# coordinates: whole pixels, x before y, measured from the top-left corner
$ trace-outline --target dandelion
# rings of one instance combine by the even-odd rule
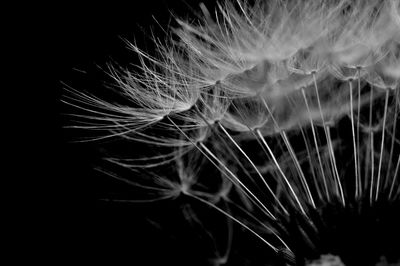
[[[124,103],[116,103],[70,89],[65,101],[86,113],[77,115],[83,124],[75,127],[107,133],[91,140],[116,138],[145,145],[151,150],[136,158],[107,158],[108,162],[138,174],[123,176],[102,170],[106,173],[141,190],[144,198],[133,195],[129,202],[176,200],[183,197],[194,201],[211,213],[217,213],[225,217],[229,230],[223,248],[214,249],[213,265],[244,263],[232,252],[236,230],[254,237],[251,243],[265,246],[265,262],[280,265],[378,265],[381,255],[396,263],[400,262],[398,246],[391,243],[399,229],[391,213],[399,211],[400,195],[400,141],[398,131],[398,119],[400,108],[400,16],[399,0],[365,1],[334,0],[299,1],[256,1],[252,4],[238,0],[217,3],[215,16],[201,3],[203,18],[194,23],[176,19],[180,27],[174,31],[179,40],[156,44],[158,50],[155,57],[146,53],[130,42],[129,47],[138,56],[140,64],[135,72],[111,67],[109,71],[118,94],[124,98]],[[189,222],[197,216],[192,212],[187,217]],[[205,234],[214,235],[207,228]]]

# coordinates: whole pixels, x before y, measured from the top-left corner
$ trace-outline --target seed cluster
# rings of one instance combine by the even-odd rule
[[[377,1],[369,0],[264,1],[258,0],[254,3],[239,0],[219,3],[213,16],[204,4],[200,5],[203,15],[197,23],[191,23],[177,19],[179,27],[164,45],[156,41],[157,50],[152,56],[130,42],[129,48],[138,55],[140,62],[135,71],[111,68],[110,73],[116,85],[117,91],[128,103],[116,103],[70,89],[71,96],[66,96],[65,102],[83,111],[81,128],[103,133],[91,140],[122,138],[127,141],[147,148],[135,158],[107,158],[114,164],[133,171],[135,177],[116,177],[148,192],[142,200],[153,201],[188,197],[222,214],[266,245],[276,255],[290,264],[300,264],[330,252],[331,247],[318,248],[325,240],[318,239],[332,219],[332,208],[342,214],[352,209],[359,215],[383,203],[396,207],[400,199],[399,166],[400,139],[397,128],[400,105],[400,0]],[[220,257],[228,261],[229,249]],[[319,264],[310,261],[311,265],[337,265],[333,264]],[[298,222],[293,230],[293,220]],[[303,244],[309,248],[298,248]]]

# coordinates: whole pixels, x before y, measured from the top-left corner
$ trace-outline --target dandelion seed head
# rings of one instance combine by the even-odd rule
[[[110,137],[119,137],[148,146],[150,155],[129,160],[113,159],[108,160],[125,169],[136,171],[141,168],[152,171],[151,178],[127,183],[151,191],[152,200],[184,198],[193,200],[228,220],[224,254],[210,261],[216,263],[229,262],[233,240],[234,224],[265,246],[268,259],[284,261],[288,265],[350,265],[356,261],[349,254],[349,244],[359,245],[366,250],[365,257],[377,262],[378,256],[395,254],[389,245],[380,245],[372,242],[383,237],[396,238],[385,229],[394,227],[384,211],[392,212],[397,208],[400,195],[399,181],[400,147],[397,124],[400,110],[399,81],[399,57],[400,51],[399,0],[377,1],[324,0],[310,1],[258,1],[254,3],[238,0],[217,3],[215,15],[204,4],[199,5],[204,17],[192,22],[177,19],[178,28],[173,30],[179,40],[165,44],[156,42],[157,56],[145,53],[134,44],[128,45],[139,58],[138,71],[110,69],[110,74],[124,103],[111,102],[76,91],[74,104],[90,114],[82,117],[90,122],[85,128],[107,131]],[[188,221],[199,224],[197,214],[188,206],[184,214]],[[359,238],[361,230],[367,230],[372,240],[366,244]],[[342,239],[350,232],[355,239]],[[362,255],[356,247],[352,254]]]

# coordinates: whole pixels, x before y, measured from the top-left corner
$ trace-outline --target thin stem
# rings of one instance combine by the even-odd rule
[[[397,172],[399,172],[400,164],[400,157],[399,155],[395,171],[394,173],[392,182],[389,194],[389,199],[391,199],[395,183],[399,173]]]
[[[242,120],[242,123],[246,126],[249,131],[255,138],[257,142],[260,146],[264,153],[268,158],[268,160],[271,160],[271,158],[269,154],[262,143],[259,139],[257,135],[255,134],[254,130],[249,127],[246,122],[242,114],[232,100],[230,100],[231,104],[235,109],[240,116]]]
[[[284,180],[288,186],[292,194],[302,213],[306,216],[306,214],[295,192],[284,173],[283,172],[275,156],[267,143],[264,138],[259,129],[256,129],[256,132],[263,143],[267,149],[276,166],[278,170],[282,176]]]
[[[262,202],[244,185],[234,173],[227,168],[223,162],[219,159],[201,142],[199,142],[200,147],[168,116],[167,116],[168,119],[180,132],[185,137],[208,159],[215,167],[235,185],[243,192],[244,192],[251,201],[255,200],[259,204],[256,204],[262,211],[276,221],[276,218]],[[219,163],[218,164],[222,166],[223,170],[211,159],[212,158]],[[227,175],[228,172],[231,176]],[[233,178],[232,180],[231,175]],[[251,195],[252,197],[248,196]]]
[[[313,159],[310,146],[311,146],[308,135],[300,125],[299,124],[300,129],[305,145],[307,153],[308,161],[308,162],[310,166],[311,173],[314,183],[315,188],[319,199],[322,199],[323,196],[318,183],[317,177],[315,172],[314,167]]]
[[[208,121],[204,115],[198,110],[197,106],[195,106],[195,110],[200,117],[206,124],[211,130],[214,133],[230,152],[231,156],[235,159],[236,162],[241,168],[247,177],[254,183],[255,183],[251,175],[246,168],[239,159],[234,152],[231,147],[227,142],[220,134],[220,132],[213,127]]]
[[[314,209],[316,208],[312,195],[307,182],[305,178],[304,174],[302,170],[299,162],[297,158],[294,153],[292,146],[290,144],[286,134],[283,130],[282,132],[282,136],[286,145],[293,160],[297,169],[300,174],[301,180],[304,187],[306,191],[306,193]]]
[[[343,206],[345,206],[345,200],[343,190],[340,179],[339,174],[337,168],[336,161],[335,157],[331,140],[330,131],[330,129],[328,125],[327,124],[328,142],[328,148],[331,155],[331,158],[335,173],[337,182],[337,185],[339,189],[339,191]]]
[[[301,88],[301,90],[303,97],[305,101],[306,107],[309,114],[310,121],[311,125],[312,132],[315,146],[317,150],[318,151],[316,151],[320,169],[322,176],[324,187],[328,201],[329,203],[330,199],[327,183],[324,171],[320,154],[314,126],[313,121],[311,116],[311,112],[309,106],[305,93],[304,88]]]
[[[367,174],[368,172],[367,168],[370,166],[366,163],[368,163],[370,159],[372,164],[371,169],[371,180],[373,180],[374,171],[373,166],[374,161],[373,158],[373,135],[371,129],[372,131],[372,123],[373,103],[373,85],[371,85],[370,90],[369,110],[369,114],[368,139],[369,137],[368,144],[368,151],[367,155],[370,154],[371,154],[371,158],[368,157],[368,161],[365,162],[366,172],[365,170],[365,175],[366,177],[364,190],[367,190],[368,188],[368,178]]]
[[[329,134],[327,130],[327,126],[323,115],[321,104],[318,87],[316,77],[316,71],[313,71],[312,73],[314,86],[317,98],[317,100],[319,111],[323,125],[323,130],[324,128],[325,136],[328,143],[330,140]],[[329,151],[329,154],[331,162],[335,160],[332,157],[332,155]],[[334,170],[335,168],[331,169],[333,170],[333,175],[335,175],[335,171]],[[338,179],[339,177],[337,176],[336,178]]]
[[[261,97],[261,99],[271,118],[276,128],[284,140],[285,144],[289,150],[290,145],[288,141],[285,133],[279,126],[279,125],[273,115],[268,105],[263,97]],[[285,175],[285,180],[289,186],[291,191],[295,197],[296,200],[300,207],[299,208],[303,210],[305,217],[306,215],[293,189],[287,179]],[[266,143],[263,137],[262,139],[264,144],[266,144]],[[259,130],[257,134],[262,135]],[[299,170],[296,166],[296,170],[299,172]],[[271,153],[272,152],[269,148],[269,152]],[[280,172],[283,173],[283,171]],[[300,170],[301,171],[301,167]]]
[[[278,249],[249,227],[239,220],[234,217],[230,214],[220,208],[209,202],[197,196],[190,193],[188,193],[188,196],[190,196],[196,199],[223,214],[231,219],[240,225],[244,228],[249,231],[266,244],[277,253],[278,251]]]
[[[234,179],[238,184],[239,182],[240,187],[243,187],[248,194],[250,194],[257,203],[261,205],[261,206],[268,214],[271,217],[275,220],[277,219],[262,202],[245,186],[236,175],[225,166],[219,158],[215,155],[201,142],[199,144],[206,152],[209,155],[223,167],[225,171],[227,171]],[[231,182],[235,184],[235,183],[232,179],[228,177]],[[248,197],[251,199],[249,196]]]
[[[370,193],[370,204],[372,204],[373,191],[374,179],[374,160],[375,155],[374,146],[374,132],[372,131],[370,132],[371,138],[371,176]]]
[[[268,184],[265,180],[265,179],[259,171],[258,169],[253,162],[240,146],[238,144],[227,131],[224,127],[220,122],[217,122],[218,127],[219,126],[229,139],[237,148],[251,165],[254,169],[268,190],[269,192],[273,197],[285,213],[288,213],[286,209],[285,209]]]
[[[350,80],[348,81],[349,85],[350,103],[350,112],[351,120],[352,134],[353,146],[354,158],[355,178],[355,198],[358,198],[358,189],[359,191],[358,184],[359,186],[358,181],[359,177],[358,176],[359,172],[358,174],[357,151],[357,150],[355,138],[354,119],[353,108],[353,93],[352,80]]]
[[[239,210],[243,212],[251,218],[258,223],[264,228],[266,229],[277,237],[286,248],[290,251],[291,251],[289,247],[279,236],[276,232],[269,227],[268,227],[264,221],[262,221],[256,217],[249,211],[231,201],[232,200],[227,199],[227,202],[229,202],[235,205],[235,207],[239,209]]]
[[[382,161],[384,145],[385,136],[386,126],[386,120],[388,103],[389,93],[389,89],[386,89],[385,100],[384,115],[383,120],[383,124],[381,142],[381,146],[379,163],[378,168],[378,172],[376,188],[375,201],[377,201],[379,193],[380,182],[381,174]]]
[[[387,168],[387,173],[385,179],[385,184],[384,186],[386,189],[389,181],[389,175],[392,164],[392,159],[394,150],[396,135],[396,130],[398,115],[398,99],[397,95],[394,95],[395,101],[394,106],[395,104],[394,116],[394,120],[392,132],[391,137],[392,135],[391,147],[389,157],[389,162]],[[396,93],[399,93],[400,89],[398,89],[397,88]]]
[[[361,77],[360,79],[361,73],[361,67],[357,67],[358,85],[358,98],[357,105],[358,103],[357,110],[357,133],[356,131],[357,137],[357,171],[358,175],[357,178],[358,186],[357,184],[358,190],[356,190],[356,196],[360,197],[361,195],[361,180],[360,151],[360,121],[361,97]]]

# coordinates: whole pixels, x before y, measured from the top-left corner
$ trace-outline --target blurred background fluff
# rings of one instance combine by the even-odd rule
[[[112,81],[105,97],[65,86],[64,103],[73,107],[73,128],[83,129],[87,137],[79,140],[97,143],[114,143],[97,170],[132,188],[131,192],[104,196],[103,201],[124,204],[143,204],[163,216],[154,222],[160,226],[176,223],[194,233],[192,246],[205,258],[202,265],[394,265],[400,263],[399,233],[398,219],[400,196],[399,176],[400,152],[399,116],[400,104],[400,4],[399,0],[333,0],[292,0],[255,1],[227,0],[218,2],[212,8],[200,3],[198,16],[194,19],[174,18],[176,26],[167,28],[165,38],[153,37],[155,50],[149,53],[131,40],[125,42],[139,63],[126,67],[111,63],[106,71]],[[178,215],[161,211],[164,203],[180,206]],[[200,265],[200,261],[187,261],[187,265]]]

